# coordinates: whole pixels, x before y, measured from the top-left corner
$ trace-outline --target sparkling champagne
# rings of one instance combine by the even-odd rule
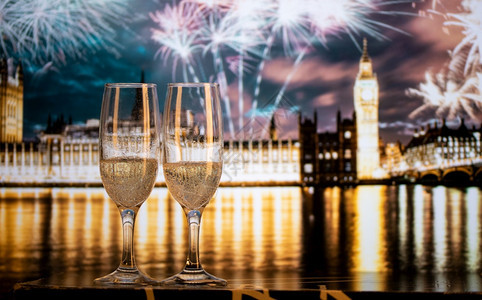
[[[210,200],[213,196],[219,184],[222,173],[222,162],[186,161],[181,161],[174,163],[163,163],[163,169],[166,183],[172,196],[183,206],[191,210],[196,210],[207,205]]]
[[[132,207],[139,206],[147,199],[154,185],[157,176],[158,168],[158,161],[155,159],[131,158],[108,158],[100,161],[100,172],[103,184],[108,194],[116,204],[125,207]]]

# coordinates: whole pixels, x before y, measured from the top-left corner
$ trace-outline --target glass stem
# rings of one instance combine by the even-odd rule
[[[131,209],[122,209],[121,212],[122,221],[123,237],[123,249],[121,262],[118,268],[124,271],[129,271],[136,270],[136,265],[134,255],[133,241],[134,227],[136,215],[136,211]]]
[[[197,210],[192,210],[187,213],[187,218],[189,231],[188,236],[189,234],[189,243],[188,254],[185,269],[190,271],[199,270],[203,270],[199,258],[199,236],[201,217],[201,212]]]

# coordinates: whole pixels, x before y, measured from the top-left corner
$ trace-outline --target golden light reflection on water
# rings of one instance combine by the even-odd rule
[[[434,219],[433,223],[435,252],[434,255],[437,269],[441,269],[446,263],[445,248],[446,226],[445,228],[446,220],[446,214],[447,202],[445,190],[443,187],[435,187],[433,190],[433,197],[436,202],[436,205],[434,205]]]
[[[446,231],[449,236],[447,240],[449,240],[453,246],[451,250],[451,256],[458,258],[464,255],[463,250],[466,236],[462,233],[465,231],[465,224],[462,224],[462,218],[465,219],[465,214],[466,212],[464,207],[465,203],[460,190],[449,190],[448,193],[447,211],[448,213],[446,217],[447,227]]]
[[[201,227],[201,261],[216,261],[215,268],[220,269],[227,268],[235,270],[268,270],[272,268],[296,268],[299,264],[299,257],[301,253],[301,203],[300,192],[298,188],[223,188],[218,190],[214,200],[207,207],[203,215],[203,223]],[[220,255],[213,255],[220,252]]]
[[[356,206],[357,230],[355,234],[356,239],[355,248],[359,251],[355,251],[355,269],[365,272],[381,271],[385,271],[385,267],[382,260],[385,247],[382,232],[385,226],[383,215],[382,205],[383,201],[382,192],[384,192],[385,186],[360,186],[356,189],[355,198]]]
[[[480,216],[482,216],[481,211],[482,207],[481,203],[478,198],[479,191],[476,187],[472,187],[467,190],[467,217],[466,230],[465,236],[467,236],[467,245],[468,249],[480,249],[480,232],[478,229]],[[476,271],[475,267],[481,259],[481,251],[468,251],[468,256],[467,265],[471,271]]]
[[[407,193],[406,188],[400,188],[398,192],[398,208],[399,208],[398,212],[397,212],[400,217],[399,216],[398,230],[400,233],[400,238],[399,238],[401,246],[403,247],[406,245],[407,241],[407,232],[408,230],[406,213],[407,211]],[[406,258],[404,254],[402,252],[401,257],[404,261]]]
[[[407,242],[411,240],[411,235],[415,241],[413,243],[415,247],[415,257],[417,257],[415,264],[420,265],[424,247],[424,226],[425,228],[424,222],[430,226],[430,219],[424,217],[424,212],[430,213],[430,209],[425,207],[425,202],[429,203],[428,207],[431,207],[431,198],[427,196],[424,200],[422,186],[415,186],[415,190],[413,198],[413,205],[407,206],[406,211],[403,215],[409,215],[410,223],[406,225],[411,229],[406,232],[412,234],[406,237],[405,241]],[[410,259],[410,255],[405,255],[406,259]],[[405,243],[405,248],[409,247],[409,245]],[[406,191],[406,185],[402,189]]]
[[[281,272],[287,272],[294,276],[308,276],[314,272],[320,274],[370,272],[400,272],[413,269],[422,272],[462,271],[479,272],[481,268],[481,238],[482,194],[479,188],[455,189],[457,188],[410,186],[401,185],[396,187],[380,186],[360,186],[350,189],[335,187],[322,190],[321,196],[306,194],[298,187],[256,188],[220,188],[204,212],[201,229],[201,261],[207,270],[219,276],[242,278],[253,275],[253,271],[274,276]],[[119,264],[122,238],[120,216],[116,207],[102,188],[80,188],[24,189],[2,188],[0,194],[0,271],[5,274],[17,274],[28,277],[61,272],[90,272],[99,276],[114,269]],[[141,208],[136,221],[135,246],[137,261],[140,268],[153,276],[164,277],[180,270],[185,262],[187,239],[185,216],[180,206],[170,198],[166,188],[156,188]],[[313,215],[315,207],[321,207],[322,218]]]
[[[329,241],[326,245],[327,250],[328,262],[336,262],[338,258],[339,251],[343,251],[340,248],[340,225],[339,221],[341,193],[340,192],[340,188],[336,187],[332,189],[326,189],[324,192],[323,198],[328,200],[324,201],[325,221],[326,225],[325,227],[324,236],[329,237]]]

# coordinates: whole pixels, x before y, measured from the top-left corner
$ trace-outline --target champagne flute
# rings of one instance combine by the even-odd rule
[[[160,282],[169,285],[175,284],[223,286],[227,284],[226,280],[218,278],[206,272],[201,265],[199,257],[199,234],[201,218],[204,209],[217,190],[222,173],[223,155],[223,128],[218,84],[212,83],[168,83],[167,97],[164,108],[162,132],[163,139],[162,148],[162,161],[165,180],[172,197],[180,204],[187,218],[189,242],[187,259],[183,271]]]
[[[154,284],[158,282],[138,270],[134,257],[133,238],[135,220],[139,209],[151,192],[155,183],[158,171],[160,148],[160,123],[158,106],[157,89],[155,84],[143,83],[109,83],[105,85],[101,113],[99,138],[100,160],[100,173],[105,190],[118,207],[122,218],[123,248],[121,261],[117,269],[109,275],[93,280],[97,284]]]

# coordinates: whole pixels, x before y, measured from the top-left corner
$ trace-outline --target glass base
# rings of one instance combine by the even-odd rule
[[[185,269],[179,273],[161,281],[160,283],[163,285],[194,285],[219,286],[219,287],[227,285],[227,281],[223,279],[214,276],[208,273],[204,269],[196,270],[187,270]]]
[[[118,268],[113,272],[105,276],[98,278],[94,280],[94,284],[105,285],[115,284],[138,285],[160,285],[159,281],[156,280],[143,273],[137,269],[124,269]]]

